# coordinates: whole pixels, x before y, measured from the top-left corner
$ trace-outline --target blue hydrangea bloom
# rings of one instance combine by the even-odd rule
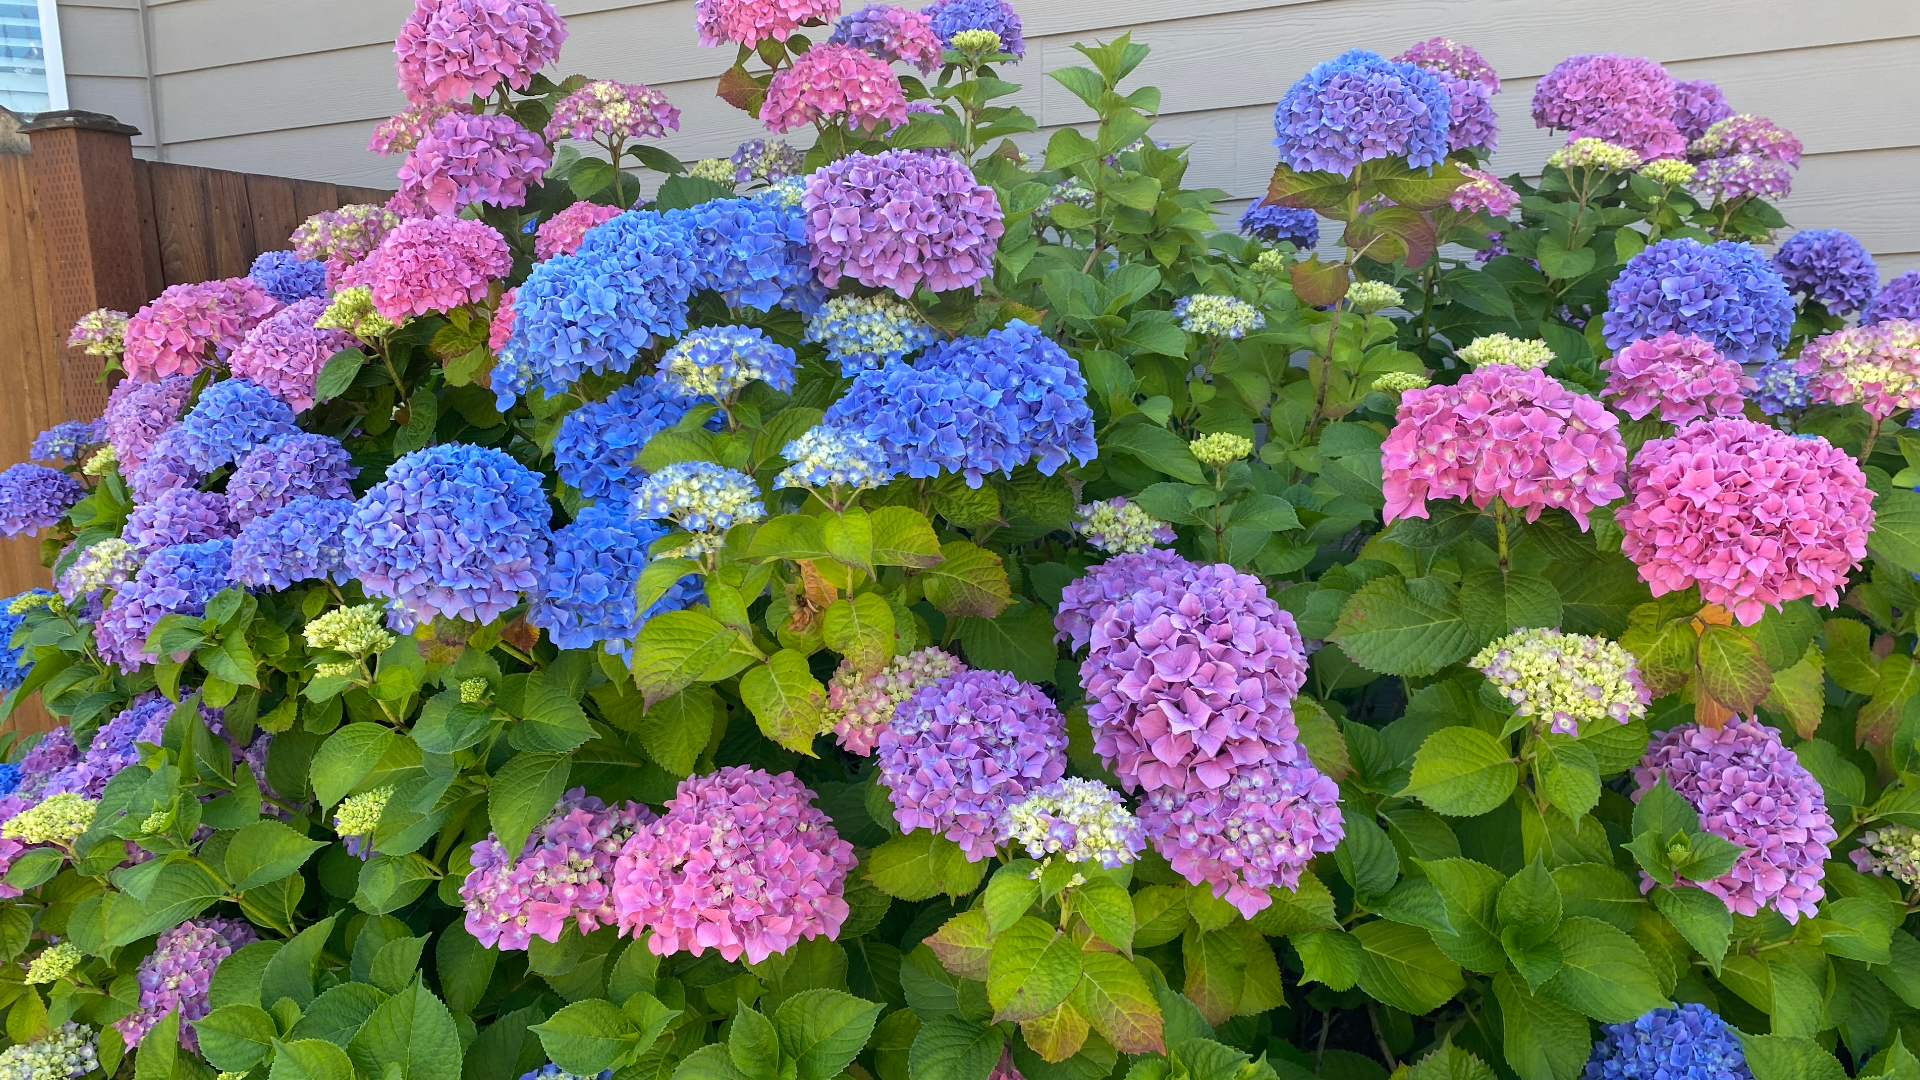
[[[252,263],[248,276],[258,286],[283,304],[291,304],[300,299],[324,295],[326,270],[324,262],[303,259],[290,250],[264,251]]]
[[[23,533],[36,532],[59,523],[73,506],[86,497],[86,492],[79,482],[66,472],[31,463],[18,463],[0,472],[0,536],[13,537]]]
[[[668,211],[662,216],[669,224],[683,228],[693,237],[692,256],[698,271],[698,288],[718,291],[729,307],[763,310],[786,307],[809,313],[824,299],[825,290],[815,279],[805,238],[805,217],[800,208],[764,193],[752,197],[714,200],[693,207]]]
[[[821,423],[785,445],[781,453],[791,464],[776,477],[774,488],[802,487],[813,489],[868,489],[883,486],[891,479],[884,452],[863,435]]]
[[[1877,267],[1874,260],[1859,240],[1841,230],[1803,230],[1784,241],[1774,254],[1772,262],[1790,291],[1805,294],[1834,314],[1845,315],[1861,310],[1871,302],[1879,282]]]
[[[693,329],[660,359],[659,378],[668,391],[687,398],[709,398],[726,403],[752,381],[760,380],[785,393],[792,390],[795,380],[795,355],[792,349],[771,340],[759,328],[740,326],[716,326]]]
[[[492,384],[503,410],[533,385],[554,394],[565,390],[585,373],[627,372],[638,352],[652,345],[655,336],[678,337],[686,331],[688,297],[702,285],[702,270],[695,260],[695,238],[681,222],[651,211],[629,211],[590,230],[575,253],[537,263],[516,294],[514,330],[493,373]]]
[[[0,763],[0,797],[11,795],[17,788],[21,779],[21,768],[18,764],[10,763]]]
[[[1656,1009],[1631,1022],[1607,1026],[1607,1035],[1594,1045],[1583,1074],[1584,1080],[1753,1080],[1739,1036],[1723,1019],[1701,1004],[1689,1003],[1678,1007]]]
[[[608,653],[631,658],[631,643],[647,619],[663,612],[680,609],[703,599],[699,578],[692,574],[680,580],[642,617],[636,617],[636,587],[649,558],[649,545],[668,533],[666,528],[649,520],[628,521],[624,506],[602,504],[584,508],[572,523],[556,532],[543,595],[534,601],[527,614],[529,623],[546,630],[558,648],[586,648],[600,642]]]
[[[755,522],[765,517],[765,509],[753,479],[742,472],[707,461],[682,461],[669,464],[647,478],[636,494],[632,510],[633,517],[671,521],[689,532],[708,535],[708,542],[696,546],[697,551],[711,550],[718,536],[736,524]]]
[[[159,693],[151,691],[134,699],[129,706],[100,727],[77,764],[58,773],[45,789],[47,795],[70,791],[95,800],[101,797],[109,781],[121,771],[140,760],[139,744],[160,745],[166,725],[175,709],[175,705]]]
[[[936,0],[922,11],[929,16],[933,30],[943,47],[950,48],[953,35],[966,30],[991,30],[1001,38],[1001,50],[1022,60],[1025,54],[1022,20],[1006,0]]]
[[[202,615],[208,601],[231,584],[232,540],[220,539],[162,548],[142,565],[132,582],[122,585],[95,625],[95,637],[102,656],[130,673],[153,659],[142,652],[149,632],[166,614]]]
[[[283,591],[297,582],[331,577],[339,585],[350,580],[345,570],[344,528],[354,506],[352,500],[300,495],[264,516],[252,518],[234,541],[232,575],[237,584]]]
[[[843,375],[850,377],[860,370],[885,366],[932,345],[939,336],[909,305],[886,292],[873,297],[841,296],[829,300],[808,323],[804,341],[826,345],[828,359],[838,363]]]
[[[1095,457],[1093,418],[1085,399],[1087,386],[1076,361],[1033,326],[1017,320],[982,337],[963,337],[937,345],[911,364],[896,364],[858,374],[848,392],[826,412],[826,423],[865,436],[886,454],[890,472],[925,479],[949,471],[962,475],[971,487],[980,487],[989,472],[1007,473],[1031,460],[1048,476],[1072,458],[1084,463]]]
[[[1447,91],[1434,74],[1411,63],[1390,61],[1371,51],[1354,49],[1315,67],[1290,88],[1275,108],[1276,140],[1281,161],[1296,171],[1323,171],[1346,174],[1368,159],[1403,157],[1412,168],[1436,165],[1448,153],[1451,106]]]
[[[25,646],[15,646],[12,640],[25,618],[25,613],[13,614],[8,610],[12,602],[28,596],[53,596],[50,591],[36,588],[14,596],[0,604],[0,694],[9,692],[23,683],[31,671],[33,662],[27,658]],[[0,791],[0,795],[6,794],[10,789]]]
[[[293,409],[264,388],[248,380],[235,378],[213,383],[203,391],[199,400],[181,420],[179,447],[186,462],[204,474],[232,462],[262,443],[297,432]]]
[[[1658,241],[1630,259],[1609,290],[1603,325],[1606,344],[1616,351],[1637,340],[1672,331],[1702,338],[1735,363],[1764,363],[1775,358],[1788,339],[1794,317],[1794,305],[1783,280],[1764,255],[1750,244],[1722,241],[1708,245],[1686,238]]]
[[[314,496],[326,499],[352,499],[351,482],[360,472],[339,440],[314,433],[300,432],[275,439],[251,450],[240,459],[228,479],[227,492],[231,517],[238,526],[275,511],[300,496]]]
[[[1260,202],[1255,202],[1245,210],[1239,220],[1239,230],[1242,234],[1270,244],[1290,242],[1300,249],[1312,248],[1318,243],[1320,230],[1318,215],[1311,210],[1294,208]]]
[[[650,375],[642,375],[633,383],[617,390],[603,402],[589,402],[565,416],[552,446],[558,476],[586,498],[626,501],[646,474],[633,464],[636,456],[656,433],[681,421],[691,404]],[[717,426],[717,414],[710,423]]]
[[[385,479],[366,492],[355,504],[344,531],[346,569],[370,595],[388,597],[389,623],[405,633],[439,615],[487,623],[518,603],[521,592],[537,588],[548,566],[551,513],[538,477],[502,451],[465,444],[441,444],[405,455],[390,467]]]
[[[71,462],[77,460],[86,447],[102,441],[93,423],[76,421],[65,421],[45,430],[31,444],[30,457],[38,461]]]

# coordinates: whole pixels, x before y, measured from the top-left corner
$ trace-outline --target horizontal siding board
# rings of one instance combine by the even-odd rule
[[[138,129],[142,133],[133,137],[135,148],[151,147],[153,126],[149,115],[146,80],[136,77],[68,76],[67,83],[69,105],[71,109],[107,113]]]
[[[140,35],[139,14],[135,10],[61,5],[58,10],[65,69],[68,75],[125,76],[144,77],[145,57]]]

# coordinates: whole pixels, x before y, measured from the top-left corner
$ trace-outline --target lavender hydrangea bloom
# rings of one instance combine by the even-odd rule
[[[139,744],[159,745],[175,706],[158,692],[148,692],[137,697],[123,710],[96,731],[91,744],[77,762],[61,770],[49,780],[44,793],[72,792],[90,799],[100,799],[110,779],[140,760]]]
[[[1793,304],[1784,281],[1762,253],[1748,244],[1726,241],[1705,245],[1693,239],[1660,240],[1632,258],[1609,289],[1604,325],[1606,344],[1617,350],[1636,340],[1671,331],[1708,340],[1723,355],[1737,363],[1763,363],[1774,359],[1787,341],[1794,318]]]
[[[944,47],[950,48],[954,34],[968,30],[990,30],[1001,38],[1001,50],[1019,59],[1024,59],[1023,23],[1011,4],[1003,0],[936,0],[922,11],[931,18],[934,33]]]
[[[1675,106],[1672,119],[1681,136],[1689,142],[1699,139],[1718,121],[1731,117],[1734,113],[1723,92],[1714,82],[1702,79],[1676,81],[1671,85]]]
[[[938,343],[911,364],[898,363],[859,373],[848,393],[829,409],[824,421],[843,430],[858,433],[882,449],[890,471],[916,478],[934,477],[944,470],[961,474],[971,487],[980,487],[989,472],[1005,472],[1033,460],[1042,474],[1051,475],[1071,458],[1084,463],[1095,456],[1092,414],[1085,400],[1087,386],[1076,361],[1034,327],[1017,320],[982,337],[965,337]]]
[[[234,531],[229,516],[228,497],[223,494],[182,487],[162,491],[153,500],[136,506],[128,516],[122,535],[140,555],[149,555],[167,546],[231,537]]]
[[[209,386],[181,421],[184,458],[201,472],[209,472],[233,461],[255,447],[277,437],[297,431],[293,409],[264,388],[246,379],[228,379]]]
[[[141,464],[126,476],[129,489],[136,501],[151,501],[167,489],[196,486],[207,472],[191,463],[195,452],[193,436],[181,424],[175,424],[161,433],[152,445]]]
[[[770,192],[746,198],[712,200],[694,207],[668,211],[663,218],[670,224],[684,229],[694,238],[692,251],[698,275],[696,288],[717,290],[729,307],[768,311],[780,306],[808,313],[824,299],[824,290],[815,280],[805,236],[805,216]]]
[[[586,498],[629,500],[636,485],[647,475],[633,463],[639,452],[656,433],[679,422],[688,411],[689,403],[651,375],[641,375],[631,384],[614,391],[605,401],[587,403],[564,417],[552,447],[558,476]]]
[[[958,843],[971,862],[992,856],[996,844],[1009,838],[1004,812],[1031,792],[1064,776],[1066,740],[1064,721],[1056,706],[1037,688],[998,671],[972,670],[958,673],[926,687],[898,707],[889,726],[881,732],[878,745],[881,784],[888,789],[901,829],[929,828]]]
[[[980,281],[992,273],[992,256],[1004,231],[1003,212],[991,187],[980,183],[966,164],[952,157],[891,149],[878,154],[853,153],[808,176],[801,204],[812,265],[821,283],[834,288],[846,276],[872,288],[888,288],[905,300],[921,285],[936,293],[970,287],[978,293]]]
[[[1882,286],[1862,314],[1862,323],[1872,324],[1892,319],[1920,320],[1920,270],[1908,270],[1891,279]]]
[[[1436,73],[1442,73],[1477,82],[1493,93],[1499,93],[1501,88],[1499,76],[1477,49],[1445,37],[1435,37],[1414,44],[1395,57],[1396,61],[1413,63]]]
[[[1687,1003],[1674,1008],[1657,1008],[1630,1022],[1607,1026],[1604,1038],[1595,1044],[1582,1074],[1582,1080],[1753,1080],[1739,1033],[1703,1004]]]
[[[1294,170],[1348,173],[1365,160],[1403,156],[1415,168],[1436,165],[1447,153],[1451,106],[1447,92],[1433,73],[1414,64],[1389,61],[1372,52],[1355,49],[1317,66],[1295,83],[1281,99],[1274,114],[1280,160]]]
[[[1103,609],[1128,598],[1137,591],[1165,591],[1176,588],[1196,569],[1195,565],[1171,550],[1154,549],[1136,553],[1121,554],[1089,569],[1085,575],[1065,586],[1055,618],[1056,640],[1068,640],[1074,651],[1087,647],[1092,639],[1095,620],[1103,617]]]
[[[66,472],[30,463],[19,463],[0,472],[0,535],[11,538],[26,533],[34,533],[53,526],[64,520],[69,510],[87,496],[79,482]]]
[[[87,447],[101,441],[95,424],[81,421],[64,421],[44,431],[34,439],[30,449],[30,457],[35,461],[77,462],[83,450]]]
[[[328,436],[300,432],[279,437],[251,450],[240,458],[228,480],[227,491],[232,519],[238,526],[273,512],[306,495],[324,499],[352,499],[351,481],[360,473],[339,441]]]
[[[1629,148],[1646,160],[1679,155],[1687,149],[1687,141],[1674,125],[1675,103],[1672,78],[1661,65],[1649,59],[1612,54],[1580,54],[1565,59],[1538,82],[1532,102],[1532,115],[1538,127],[1568,131],[1570,139],[1592,137]]]
[[[1480,82],[1441,73],[1436,75],[1446,91],[1449,103],[1448,147],[1454,151],[1471,149],[1490,156],[1497,150],[1499,125],[1491,101],[1493,91]]]
[[[101,655],[129,674],[155,658],[143,651],[148,634],[164,615],[177,613],[201,615],[208,601],[231,583],[232,540],[220,539],[163,548],[146,561],[133,580],[120,588],[95,625],[95,634]]]
[[[548,566],[550,509],[537,477],[502,451],[463,444],[442,444],[411,453],[392,464],[385,479],[357,500],[345,531],[346,567],[370,595],[389,597],[389,623],[403,632],[441,615],[486,623],[518,603],[521,592],[536,588]]]
[[[349,499],[299,495],[265,516],[257,516],[245,524],[234,541],[232,575],[238,584],[281,591],[300,581],[329,578],[342,585],[350,579],[344,568],[345,551],[344,528],[354,505]]]
[[[115,386],[99,422],[104,438],[114,449],[123,475],[131,477],[143,462],[157,439],[174,424],[191,391],[193,380],[190,376],[174,375],[152,383],[126,379]]]
[[[1320,231],[1318,216],[1312,210],[1295,208],[1255,201],[1245,210],[1239,220],[1239,232],[1270,244],[1289,242],[1303,250],[1314,247],[1318,243]]]
[[[153,953],[140,963],[137,978],[140,988],[139,1010],[113,1023],[128,1047],[137,1046],[153,1026],[176,1008],[180,1014],[179,1040],[184,1049],[198,1053],[199,1040],[191,1022],[204,1018],[211,1009],[209,994],[210,981],[220,962],[234,951],[258,939],[250,926],[244,922],[217,917],[183,923],[161,934]]]
[[[321,261],[304,259],[291,250],[263,251],[252,263],[248,275],[263,290],[284,304],[291,304],[301,299],[325,295],[326,264]]]
[[[517,858],[512,858],[493,833],[473,847],[470,871],[460,888],[467,930],[487,948],[526,950],[534,936],[555,943],[571,921],[583,935],[616,921],[612,884],[614,863],[626,841],[655,818],[650,810],[636,803],[623,803],[609,809],[601,800],[586,796],[584,787],[567,791],[551,815],[529,835]]]
[[[1186,790],[1163,788],[1147,792],[1140,815],[1149,837],[1175,870],[1194,885],[1208,884],[1217,898],[1224,899],[1249,918],[1271,903],[1270,887],[1296,888],[1301,870],[1317,854],[1334,850],[1345,835],[1337,785],[1313,766],[1296,744],[1287,744],[1285,758],[1235,767],[1226,783],[1215,789]]]
[[[636,587],[650,558],[650,544],[668,534],[668,529],[648,519],[628,520],[625,506],[603,503],[583,508],[573,522],[555,532],[551,558],[541,594],[527,612],[528,623],[546,630],[556,646],[565,649],[588,648],[599,642],[609,654],[631,658],[633,640],[648,619],[663,612],[682,609],[702,599],[699,577],[685,576],[642,616],[636,614]]]
[[[1844,315],[1859,311],[1870,303],[1879,279],[1876,264],[1861,242],[1842,230],[1803,230],[1782,243],[1771,261],[1790,291],[1805,294],[1834,314]]]

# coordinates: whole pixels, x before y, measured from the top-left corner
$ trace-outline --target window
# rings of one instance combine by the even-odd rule
[[[23,2],[0,1],[0,105],[22,115],[67,108],[65,80],[61,54],[55,0],[27,0]]]

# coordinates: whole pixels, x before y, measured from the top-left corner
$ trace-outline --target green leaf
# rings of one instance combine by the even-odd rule
[[[1475,643],[1453,589],[1437,579],[1389,576],[1371,579],[1350,596],[1343,607],[1331,638],[1358,664],[1381,673],[1408,676],[1427,676],[1468,655]]]
[[[1876,560],[1883,561],[1910,573],[1920,572],[1920,495],[1903,487],[1875,496],[1873,528],[1868,538],[1868,547]]]
[[[1046,608],[1021,599],[992,619],[963,618],[956,621],[956,633],[964,649],[967,661],[976,668],[1006,671],[1027,682],[1052,682],[1055,676],[1057,654],[1052,616]]]
[[[1094,878],[1074,891],[1072,900],[1075,913],[1085,920],[1098,939],[1126,953],[1130,953],[1135,929],[1133,902],[1125,887],[1108,878]]]
[[[1536,258],[1543,272],[1553,279],[1566,280],[1580,277],[1592,270],[1596,262],[1596,254],[1592,249],[1584,246],[1571,250],[1558,238],[1550,234],[1541,237],[1536,250]]]
[[[568,784],[571,764],[568,755],[521,753],[511,758],[492,779],[488,791],[489,820],[499,841],[507,851],[519,851],[533,828],[553,811]]]
[[[1578,1076],[1590,1053],[1589,1022],[1578,1013],[1530,991],[1508,971],[1493,976],[1493,989],[1500,1006],[1503,1029],[1503,1052],[1508,1064],[1522,1080],[1570,1080]]]
[[[357,348],[348,348],[335,353],[323,365],[316,380],[313,396],[316,402],[325,402],[338,397],[347,391],[362,368],[370,359],[367,354]]]
[[[1543,739],[1539,744],[1540,753],[1538,760],[1542,773],[1542,793],[1571,818],[1578,818],[1590,811],[1598,804],[1600,793],[1600,772],[1592,752],[1578,742]]]
[[[1707,624],[1700,636],[1697,654],[1701,687],[1715,699],[1735,712],[1748,713],[1766,697],[1772,685],[1772,671],[1768,668],[1758,643],[1734,627]]]
[[[938,564],[943,558],[940,545],[928,519],[916,510],[901,505],[876,508],[871,513],[874,561],[879,564],[923,569]]]
[[[1762,1035],[1749,1035],[1743,1032],[1741,1038],[1747,1065],[1756,1080],[1845,1080],[1846,1073],[1834,1054],[1823,1048],[1813,1038],[1778,1034]]]
[[[1655,887],[1651,897],[1655,906],[1706,961],[1716,976],[1727,953],[1733,929],[1732,913],[1719,898],[1698,888],[1683,886],[1674,888]]]
[[[633,728],[649,755],[668,772],[679,778],[692,774],[701,754],[712,740],[718,703],[713,691],[709,687],[695,686],[648,706]]]
[[[1076,129],[1063,126],[1050,137],[1045,158],[1045,167],[1049,170],[1066,169],[1101,156],[1097,145]]]
[[[680,1060],[671,1075],[673,1080],[750,1080],[735,1065],[731,1059],[729,1046],[710,1044],[699,1048]]]
[[[889,896],[908,901],[924,900],[941,893],[956,897],[972,892],[985,872],[986,864],[968,862],[958,844],[926,829],[918,830],[892,838],[870,853],[866,865],[869,880]]]
[[[1408,1072],[1405,1080],[1496,1080],[1496,1073],[1476,1056],[1453,1045],[1450,1038],[1425,1057]]]
[[[389,998],[389,994],[366,983],[348,982],[330,988],[315,998],[288,1034],[291,1039],[319,1038],[346,1049],[375,1010]]]
[[[1338,928],[1295,934],[1291,940],[1303,963],[1302,982],[1318,982],[1337,992],[1345,992],[1357,982],[1364,956],[1360,942],[1351,934]]]
[[[958,977],[984,982],[989,971],[992,948],[992,937],[986,915],[977,908],[959,914],[948,920],[938,931],[924,939],[923,943],[933,950],[947,970]]]
[[[949,1015],[943,1015],[924,1020],[908,1055],[908,1080],[986,1080],[999,1060],[1006,1040],[999,1028]]]
[[[368,1076],[390,1075],[397,1064],[399,1075],[407,1080],[460,1080],[462,1048],[456,1026],[446,1006],[416,978],[411,987],[382,1003],[367,1020],[346,1050],[355,1067]]]
[[[636,640],[632,669],[634,681],[649,705],[684,690],[741,648],[740,633],[701,611],[679,610],[662,613],[649,619]]]
[[[1415,756],[1410,782],[1400,794],[1414,796],[1436,812],[1450,816],[1473,817],[1493,810],[1508,799],[1519,780],[1519,768],[1505,742],[1476,727],[1451,727],[1442,729],[1427,738]]]
[[[409,937],[392,941],[380,948],[374,959],[369,972],[369,981],[378,988],[389,993],[401,993],[420,965],[420,959],[428,939],[424,937]]]
[[[751,1007],[744,1005],[734,1011],[731,1031],[726,1048],[728,1056],[735,1068],[749,1080],[778,1080],[781,1060],[780,1038],[772,1022]]]
[[[868,675],[877,674],[893,656],[896,631],[894,611],[883,596],[876,593],[864,593],[854,597],[839,599],[829,605],[823,615],[822,640],[827,647],[841,654],[853,669]]]
[[[1489,973],[1500,970],[1507,962],[1501,945],[1497,903],[1504,880],[1499,872],[1478,862],[1461,857],[1419,862],[1420,867],[1442,898],[1448,922],[1453,928],[1453,934],[1433,933],[1436,945],[1452,959],[1471,970]]]
[[[353,1080],[354,1074],[352,1061],[345,1050],[326,1041],[315,1039],[302,1039],[289,1042],[274,1041],[274,1061],[267,1080]]]
[[[1080,949],[1073,939],[1042,920],[1027,915],[994,939],[987,979],[988,1000],[996,1010],[995,1020],[1027,1020],[1042,1016],[1067,999],[1081,975]]]
[[[271,1016],[258,1006],[235,1004],[216,1009],[193,1023],[199,1040],[201,1056],[220,1071],[247,1071],[264,1059],[278,1033]]]
[[[132,907],[137,918],[130,922],[110,921],[106,944],[113,946],[125,945],[178,924],[203,911],[228,892],[228,888],[196,861],[171,863],[163,867],[143,903],[135,904],[130,896],[122,896],[115,906],[116,912]]]
[[[1399,877],[1401,866],[1393,844],[1371,815],[1355,814],[1347,820],[1345,836],[1334,852],[1336,865],[1347,880],[1360,893],[1374,896],[1383,895],[1392,888]]]
[[[564,1070],[589,1077],[611,1066],[636,1042],[639,1028],[621,1009],[604,999],[588,998],[565,1006],[542,1023],[529,1027],[539,1037],[548,1057]]]
[[[752,710],[763,733],[781,746],[810,755],[813,741],[823,728],[822,719],[826,703],[826,690],[812,674],[805,654],[795,649],[782,649],[771,657],[766,664],[750,668],[740,680],[740,698]]]
[[[238,892],[281,878],[298,870],[314,852],[325,846],[323,842],[306,838],[279,821],[263,820],[246,826],[235,832],[226,848],[225,872],[233,891]]]
[[[1040,885],[1030,875],[1038,866],[1030,860],[1021,859],[1000,868],[989,881],[981,906],[989,935],[1000,933],[1018,921],[1040,897]]]
[[[334,731],[313,758],[311,772],[313,792],[323,807],[331,807],[355,789],[377,766],[400,736],[392,729],[382,724],[368,722],[349,724]]]
[[[1667,995],[1663,992],[1643,951],[1628,935],[1597,919],[1577,917],[1564,920],[1550,939],[1561,949],[1564,963],[1541,993],[1603,1023],[1625,1023],[1667,1003]]]
[[[882,1006],[834,989],[811,989],[800,992],[781,1004],[772,1019],[783,1055],[794,1062],[797,1080],[832,1080],[854,1059],[872,1032]]]
[[[1332,896],[1326,885],[1314,874],[1302,874],[1295,889],[1289,890],[1274,887],[1267,891],[1273,902],[1255,914],[1249,924],[1267,936],[1286,936],[1304,931],[1330,928],[1338,925]],[[1136,893],[1136,920],[1142,910]],[[1148,923],[1141,921],[1139,925],[1143,932]]]
[[[1113,1048],[1123,1053],[1136,1054],[1165,1051],[1161,1011],[1139,970],[1117,954],[1094,951],[1085,953],[1081,959],[1082,976],[1071,997],[1073,1006]]]
[[[1425,929],[1382,920],[1359,925],[1353,932],[1362,949],[1357,985],[1373,998],[1413,1015],[1425,1015],[1463,990],[1465,983],[1459,967],[1436,947],[1430,934]]]
[[[1506,289],[1498,279],[1483,271],[1463,267],[1449,272],[1441,278],[1441,288],[1446,296],[1473,310],[1502,319],[1511,319],[1515,316],[1512,300]]]
[[[1193,456],[1187,442],[1174,432],[1150,423],[1113,424],[1101,438],[1102,451],[1127,454],[1149,467],[1190,484],[1206,484],[1208,480],[1199,463]]]
[[[1005,567],[998,556],[967,541],[957,540],[942,545],[943,562],[920,573],[926,598],[937,609],[948,616],[970,616],[992,619],[1007,607],[1012,594]]]

